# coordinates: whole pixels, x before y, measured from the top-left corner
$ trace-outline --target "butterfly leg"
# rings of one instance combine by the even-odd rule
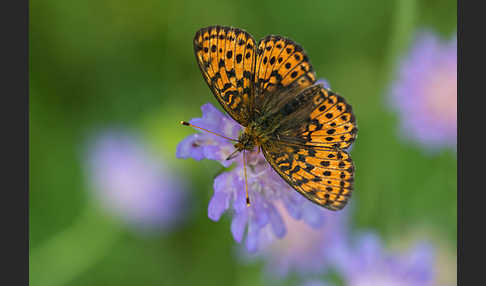
[[[226,160],[230,160],[236,157],[240,151],[241,150],[236,149],[238,150],[236,150],[227,157]]]

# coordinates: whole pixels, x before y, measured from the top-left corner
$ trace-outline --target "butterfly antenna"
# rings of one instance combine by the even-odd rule
[[[250,201],[248,193],[248,183],[247,179],[246,162],[246,151],[243,151],[243,160],[244,170],[245,184],[246,200],[246,204],[248,208],[250,205]]]
[[[183,125],[188,126],[202,130],[215,135],[219,136],[228,140],[235,141],[239,141],[236,139],[230,138],[225,136],[211,131],[201,127],[196,126],[185,121],[183,121],[179,122]]]

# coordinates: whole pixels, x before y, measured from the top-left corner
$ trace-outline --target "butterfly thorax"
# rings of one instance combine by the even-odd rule
[[[264,145],[263,144],[268,141],[268,137],[262,129],[260,125],[255,123],[250,123],[243,131],[239,136],[238,141],[234,146],[238,151],[248,150],[249,151],[253,151],[255,147]]]

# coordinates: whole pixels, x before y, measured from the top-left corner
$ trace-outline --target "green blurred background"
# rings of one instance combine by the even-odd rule
[[[407,50],[416,30],[424,27],[433,29],[448,39],[456,30],[456,1],[431,0],[318,1],[187,1],[144,0],[140,1],[88,0],[84,1],[32,0],[30,4],[30,267],[32,285],[265,285],[260,264],[241,264],[236,257],[228,219],[215,223],[207,219],[207,205],[212,192],[212,181],[220,168],[216,162],[175,159],[175,149],[178,142],[195,131],[180,126],[178,122],[201,116],[200,106],[208,101],[219,107],[202,78],[193,54],[192,39],[197,29],[214,24],[229,25],[245,29],[258,40],[268,34],[282,34],[301,44],[307,52],[319,78],[324,78],[353,105],[359,127],[359,135],[353,150],[353,157],[357,167],[354,200],[353,224],[356,229],[373,229],[390,245],[414,237],[431,237],[443,255],[455,262],[457,225],[456,220],[456,153],[451,151],[428,156],[416,146],[401,142],[397,137],[398,118],[385,105],[385,94],[400,55]],[[189,183],[193,206],[187,224],[176,232],[152,236],[138,236],[113,218],[107,216],[91,202],[83,165],[83,152],[90,133],[113,126],[136,130]]]

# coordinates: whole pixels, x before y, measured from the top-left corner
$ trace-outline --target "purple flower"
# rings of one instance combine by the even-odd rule
[[[229,140],[214,135],[209,133],[196,133],[189,136],[177,145],[176,156],[179,158],[192,158],[196,160],[209,159],[219,161],[224,167],[228,167],[236,160],[225,160],[235,149]],[[237,138],[242,127],[232,119],[224,115],[215,108],[215,107],[208,103],[202,106],[203,118],[197,118],[190,120],[190,124],[204,128],[213,132],[233,138]]]
[[[316,280],[308,280],[301,284],[301,286],[329,286],[331,285],[322,281]]]
[[[250,252],[254,252],[262,246],[269,237],[283,238],[287,232],[287,227],[282,217],[286,213],[295,219],[300,220],[313,227],[319,227],[323,222],[323,213],[321,209],[315,206],[305,198],[299,194],[280,177],[266,161],[261,153],[255,152],[247,154],[247,162],[248,190],[251,203],[250,207],[246,207],[243,162],[242,153],[228,161],[224,160],[235,150],[233,142],[210,133],[197,133],[189,136],[179,143],[176,154],[178,158],[192,158],[198,160],[205,158],[215,160],[227,167],[234,163],[234,168],[217,176],[213,183],[214,193],[208,207],[208,217],[217,222],[224,213],[231,210],[233,216],[231,224],[231,231],[235,240],[239,243],[245,241],[246,249]],[[192,119],[190,123],[231,138],[237,138],[242,128],[237,122],[222,113],[209,103],[202,106],[203,118]]]
[[[316,84],[322,84],[323,87],[327,89],[330,89],[331,88],[330,85],[326,79],[320,79],[316,81]]]
[[[389,97],[392,107],[397,110],[401,121],[401,127],[404,135],[410,139],[419,143],[427,150],[434,150],[438,148],[447,147],[455,149],[457,136],[457,40],[455,36],[448,42],[442,42],[433,32],[422,32],[417,38],[410,52],[402,61],[397,78],[391,88]]]
[[[168,229],[180,222],[186,207],[186,193],[180,181],[171,173],[166,165],[152,154],[135,138],[125,133],[112,131],[102,134],[94,139],[88,150],[87,163],[87,170],[94,196],[98,199],[106,210],[113,215],[120,218],[131,226],[142,231],[153,231],[159,229]]]
[[[332,252],[333,260],[339,273],[344,277],[345,285],[352,286],[428,286],[435,285],[434,268],[434,252],[431,246],[424,243],[416,245],[406,253],[386,253],[383,248],[380,239],[373,234],[366,234],[359,236],[357,244],[350,247],[343,241],[340,246],[335,247]]]
[[[310,203],[306,209],[320,213],[323,218],[321,226],[311,226],[301,220],[297,220],[285,212],[283,205],[277,205],[277,209],[279,209],[285,224],[288,230],[288,234],[284,237],[280,239],[276,237],[270,237],[268,246],[258,252],[258,256],[261,256],[266,262],[267,271],[277,277],[283,278],[291,273],[296,273],[306,277],[312,274],[324,273],[332,263],[332,258],[329,254],[334,247],[346,238],[348,230],[348,209],[338,212],[332,212]]]

